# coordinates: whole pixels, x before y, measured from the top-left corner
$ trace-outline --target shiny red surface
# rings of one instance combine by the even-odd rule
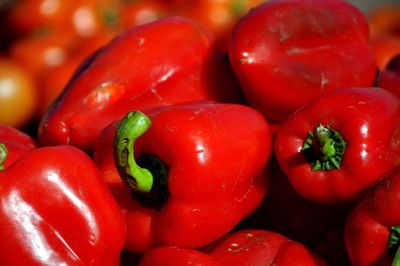
[[[159,210],[143,207],[140,202],[133,199],[130,191],[120,179],[114,164],[112,143],[117,124],[109,126],[103,131],[95,145],[94,158],[113,194],[123,210],[127,224],[128,237],[126,247],[133,252],[143,252],[157,245],[177,245],[181,247],[196,248],[210,243],[228,232],[242,219],[247,216],[259,206],[266,192],[267,187],[264,169],[271,153],[271,132],[265,119],[256,111],[244,105],[222,104],[207,102],[199,102],[172,106],[147,112],[152,122],[150,129],[135,142],[135,158],[143,154],[153,154],[168,166],[168,185],[169,197]]]
[[[70,146],[60,146],[35,149],[30,152],[0,172],[0,226],[2,234],[0,241],[1,254],[0,259],[0,264],[5,266],[24,265],[119,265],[119,258],[125,239],[125,225],[119,208],[109,192],[96,167],[89,157],[79,150]]]
[[[103,128],[112,121],[122,118],[127,112],[133,109],[142,109],[159,105],[166,105],[197,100],[213,100],[227,102],[236,102],[240,100],[239,88],[226,62],[221,56],[215,53],[213,39],[210,34],[189,20],[176,17],[170,17],[134,28],[118,36],[102,49],[98,53],[85,69],[73,79],[62,96],[47,113],[41,123],[39,133],[39,142],[45,145],[64,144],[68,143],[87,150],[91,149],[95,139]]]
[[[243,88],[244,93],[249,104],[259,110],[270,120],[276,122],[282,121],[293,111],[317,96],[329,91],[344,87],[359,87],[372,86],[374,81],[377,68],[373,54],[369,44],[368,23],[361,11],[344,1],[297,0],[281,1],[272,0],[252,10],[237,23],[232,33],[232,39],[230,47],[230,61]]]
[[[225,265],[239,266],[244,265],[260,266],[271,265],[282,266],[287,265],[310,266],[320,266],[327,265],[323,259],[298,242],[292,241],[284,236],[274,232],[262,230],[251,229],[233,232],[227,235],[210,248],[211,251],[204,253],[194,250],[185,249],[174,247],[160,247],[152,250],[145,254],[139,266],[156,266],[189,265],[188,262],[198,265],[208,266]]]
[[[373,188],[358,206],[351,213],[347,221],[344,235],[346,247],[352,264],[361,266],[372,265],[393,265],[393,256],[389,255],[388,250],[389,235],[391,226],[396,226],[400,225],[400,176],[398,170],[387,175],[378,185]]]
[[[353,88],[334,91],[311,102],[295,112],[282,124],[276,136],[275,147],[275,153],[279,163],[295,190],[304,197],[310,200],[321,203],[336,203],[353,202],[360,199],[363,194],[387,172],[400,163],[400,100],[392,94],[381,88]],[[328,125],[339,133],[347,143],[342,162],[339,169],[313,171],[304,154],[300,151],[309,131],[313,131],[318,124]]]

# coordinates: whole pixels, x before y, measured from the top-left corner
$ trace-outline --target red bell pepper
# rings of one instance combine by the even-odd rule
[[[345,205],[330,205],[320,204],[307,200],[296,192],[274,158],[269,161],[269,171],[270,180],[268,192],[260,207],[240,224],[240,228],[254,228],[271,230],[284,235],[292,240],[300,242],[310,247],[319,244],[330,231],[336,228],[342,227],[346,218],[354,204],[349,206]]]
[[[353,266],[376,265],[382,266],[389,265],[395,266],[400,265],[400,176],[399,168],[383,178],[364,198],[354,209],[348,218],[346,225],[344,234],[347,251]]]
[[[298,242],[293,241],[282,235],[271,231],[248,229],[234,232],[229,234],[214,244],[207,253],[188,249],[184,249],[177,247],[157,247],[144,254],[139,266],[179,266],[192,265],[213,266],[222,265],[240,266],[244,265],[259,266],[271,265],[282,266],[297,265],[295,266],[327,265],[323,259]]]
[[[212,266],[222,266],[216,260],[207,254],[197,250],[184,248],[180,248],[175,246],[163,246],[161,247],[157,247],[152,249],[146,253],[144,255],[139,262],[138,266],[187,266],[191,265]]]
[[[271,121],[277,122],[282,121],[292,112],[312,99],[324,93],[343,87],[367,87],[372,86],[375,79],[377,66],[369,42],[369,32],[368,21],[360,10],[345,1],[331,0],[270,0],[255,8],[240,20],[233,30],[231,43],[229,49],[230,61],[242,87],[248,103],[260,111]]]
[[[5,125],[0,125],[0,171],[12,164],[16,160],[23,156],[31,150],[37,147],[37,143],[32,137],[16,128]]]
[[[385,89],[400,97],[400,54],[391,59],[388,64],[385,68],[380,70],[379,73],[377,81],[377,85],[380,87]],[[400,45],[400,40],[399,42],[399,47]]]
[[[396,96],[381,88],[351,88],[334,91],[318,98],[294,112],[281,126],[276,136],[275,143],[275,154],[281,167],[298,193],[309,200],[325,204],[332,204],[356,202],[384,174],[400,164],[400,101]]]
[[[264,170],[272,149],[271,144],[272,138],[268,123],[260,113],[249,107],[244,105],[209,102],[194,102],[145,111],[146,115],[136,111],[131,112],[120,122],[112,124],[103,130],[94,148],[94,159],[124,212],[128,234],[126,248],[133,252],[143,252],[156,245],[174,245],[187,248],[197,248],[208,244],[231,230],[237,223],[256,209],[262,201],[267,189],[267,180]],[[113,159],[113,148],[115,152]]]
[[[141,110],[152,106],[173,104],[198,100],[211,100],[227,102],[239,102],[241,97],[239,87],[228,64],[221,54],[217,53],[214,47],[215,40],[207,31],[188,19],[176,17],[169,17],[130,29],[116,37],[82,65],[58,100],[52,106],[41,121],[38,137],[41,145],[70,144],[89,151],[101,130],[110,123],[121,118],[130,110]]]
[[[67,145],[63,146],[31,149],[0,171],[0,251],[0,266],[31,265],[119,265],[119,257],[125,241],[126,235],[125,224],[120,210],[108,189],[93,161],[79,149]]]

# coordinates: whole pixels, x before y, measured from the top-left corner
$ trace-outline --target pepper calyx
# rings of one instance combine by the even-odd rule
[[[340,133],[333,129],[328,126],[324,126],[320,124],[315,127],[314,131],[309,131],[307,136],[301,149],[301,151],[306,157],[306,158],[310,163],[312,170],[324,170],[339,169],[344,155],[347,144],[343,138]]]

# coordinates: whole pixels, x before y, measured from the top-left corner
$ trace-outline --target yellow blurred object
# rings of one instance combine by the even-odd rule
[[[35,113],[35,109],[37,108],[37,92],[33,81],[29,73],[13,62],[6,59],[0,59],[0,123],[18,128],[22,128],[31,122]]]

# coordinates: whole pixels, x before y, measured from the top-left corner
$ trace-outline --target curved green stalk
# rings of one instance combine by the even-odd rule
[[[123,181],[132,189],[136,191],[145,193],[150,192],[153,186],[153,175],[148,169],[140,167],[136,162],[134,156],[134,144],[137,139],[146,132],[151,125],[151,121],[144,113],[137,111],[131,111],[121,121],[114,138],[114,157],[117,169]]]

